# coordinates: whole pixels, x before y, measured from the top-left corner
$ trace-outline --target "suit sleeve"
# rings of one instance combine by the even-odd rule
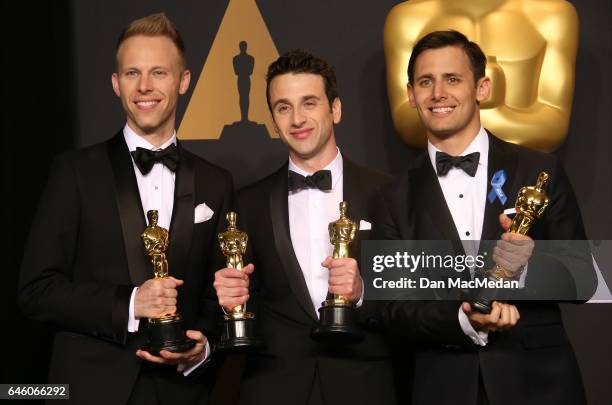
[[[378,322],[392,335],[410,340],[416,343],[429,345],[434,344],[473,347],[472,343],[462,330],[458,320],[458,310],[461,303],[457,301],[436,301],[418,300],[411,301],[396,300],[392,301],[378,301]],[[372,236],[374,240],[400,240],[406,238],[399,226],[399,210],[402,205],[397,199],[400,192],[394,190],[384,192],[379,194],[374,205],[376,209]]]
[[[214,343],[218,341],[220,332],[219,327],[222,315],[222,310],[218,303],[218,299],[213,286],[215,272],[220,269],[225,267],[225,259],[218,244],[217,235],[225,230],[227,226],[225,218],[228,212],[234,210],[235,196],[233,182],[231,175],[228,172],[223,182],[223,186],[220,190],[222,197],[217,211],[219,214],[216,218],[217,222],[215,226],[216,231],[211,239],[211,245],[207,248],[209,260],[207,266],[207,278],[204,283],[204,290],[200,312],[196,324],[196,328],[202,331],[206,335],[210,342]]]
[[[55,161],[38,207],[26,246],[20,274],[19,287],[19,302],[21,309],[26,316],[41,321],[51,322],[60,328],[120,343],[126,343],[129,300],[133,286],[104,283],[95,280],[78,282],[73,279],[73,265],[78,248],[79,222],[81,206],[75,172],[75,168],[68,157],[64,156]]]
[[[572,187],[560,161],[555,159],[554,167],[551,171],[551,183],[549,189],[550,204],[546,209],[542,217],[536,221],[531,233],[536,240],[545,240],[549,242],[536,243],[536,249],[529,263],[525,291],[517,298],[528,299],[546,299],[558,301],[587,301],[593,294],[597,285],[597,280],[587,239],[579,207]]]

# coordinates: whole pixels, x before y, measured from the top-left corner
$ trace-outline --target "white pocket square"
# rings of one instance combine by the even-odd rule
[[[370,222],[364,221],[365,220],[360,220],[359,226],[359,230],[371,230],[372,227]]]
[[[199,223],[204,222],[208,220],[212,217],[214,213],[205,203],[201,203],[195,207],[194,216],[194,223]]]

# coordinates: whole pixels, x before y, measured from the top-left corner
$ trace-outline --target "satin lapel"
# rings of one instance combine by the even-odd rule
[[[152,269],[146,255],[141,237],[142,232],[147,228],[133,165],[127,146],[124,140],[123,133],[119,132],[116,136],[107,143],[107,150],[113,173],[117,206],[121,223],[128,267],[131,281],[135,285],[140,285],[146,280],[152,277]]]
[[[421,211],[423,215],[427,215],[442,236],[440,239],[451,240],[456,241],[460,239],[451,214],[446,203],[446,201],[435,172],[427,155],[423,155],[421,164],[413,169],[410,178],[413,184],[409,189],[417,195],[407,197],[417,200],[417,209]]]
[[[290,235],[288,211],[288,192],[287,169],[284,165],[277,174],[276,183],[271,191],[270,198],[270,213],[275,245],[277,253],[290,285],[299,303],[307,314],[315,321],[319,321],[311,300],[303,274],[293,248]]]
[[[169,268],[169,274],[181,278],[187,267],[193,233],[195,201],[195,168],[194,163],[190,156],[185,153],[179,142],[178,148],[180,155],[180,163],[175,176],[175,197],[170,232],[170,245],[168,250]]]
[[[348,206],[347,217],[358,223],[367,214],[366,207],[367,201],[360,184],[362,184],[359,169],[355,164],[343,156],[343,200],[347,202]],[[361,240],[359,238],[361,232],[357,232],[357,238],[349,246],[350,257],[359,260]],[[339,207],[338,208],[338,217],[340,216]]]
[[[500,170],[504,170],[506,174],[506,182],[502,188],[509,199],[504,207],[497,197],[493,203],[489,202],[488,197],[485,203],[485,210],[481,240],[498,240],[502,233],[502,229],[499,223],[499,216],[505,208],[509,208],[508,202],[514,201],[512,196],[508,195],[509,190],[517,190],[515,182],[517,181],[515,174],[517,162],[517,154],[508,150],[503,143],[489,132],[489,151],[487,177],[487,197],[492,188],[490,184],[493,174]]]

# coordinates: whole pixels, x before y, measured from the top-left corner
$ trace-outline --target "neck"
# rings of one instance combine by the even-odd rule
[[[327,147],[314,156],[307,158],[301,157],[290,150],[289,152],[289,156],[295,165],[301,169],[309,173],[313,173],[326,167],[336,158],[338,151],[335,141],[332,139],[329,147]]]
[[[148,142],[155,147],[159,147],[171,139],[174,133],[174,125],[168,125],[163,127],[157,128],[154,131],[148,132],[128,121],[128,126],[139,136]]]
[[[481,125],[479,119],[474,125],[470,125],[460,132],[450,135],[445,136],[443,135],[436,135],[429,132],[428,131],[427,136],[432,145],[436,147],[439,150],[453,156],[461,155],[470,145],[479,133]]]

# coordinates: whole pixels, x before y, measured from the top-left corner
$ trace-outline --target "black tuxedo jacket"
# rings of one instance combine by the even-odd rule
[[[317,377],[326,403],[367,404],[395,403],[388,349],[383,335],[374,323],[375,319],[368,315],[368,302],[358,309],[366,337],[361,343],[336,347],[330,347],[316,342],[310,338],[311,331],[319,322],[292,245],[288,219],[288,167],[286,163],[276,172],[239,192],[240,219],[249,236],[249,245],[255,269],[251,279],[251,299],[247,307],[256,314],[260,333],[266,345],[263,351],[248,358],[241,387],[241,402],[249,404],[305,404]],[[348,202],[348,216],[356,222],[363,220],[371,222],[370,200],[382,186],[390,181],[389,177],[354,164],[344,157],[343,178],[343,199]],[[367,237],[370,231],[362,230],[350,246],[351,256],[358,259],[360,240]]]
[[[56,159],[38,209],[27,244],[21,270],[19,299],[22,310],[29,317],[53,324],[56,328],[49,378],[50,383],[70,383],[70,399],[75,403],[98,404],[126,404],[144,362],[135,355],[136,350],[146,342],[144,319],[137,333],[127,333],[129,301],[133,288],[152,277],[152,269],[140,236],[146,225],[131,157],[121,132],[110,140],[82,150],[65,154]],[[218,308],[212,287],[212,271],[222,265],[222,258],[216,243],[216,234],[225,226],[223,218],[232,201],[233,185],[229,173],[188,152],[179,145],[180,165],[176,172],[174,205],[171,223],[168,256],[170,274],[185,281],[179,291],[178,308],[188,329],[200,330],[213,341],[217,332]],[[146,368],[154,375],[159,403],[206,400],[208,388],[206,381],[198,383],[190,382],[172,366],[158,366],[147,363]],[[194,225],[194,207],[205,202],[214,212],[213,218]]]
[[[412,398],[414,404],[476,404],[480,372],[485,391],[492,404],[580,404],[585,402],[581,377],[562,323],[558,303],[546,301],[527,301],[515,302],[522,319],[509,331],[489,334],[487,347],[477,347],[463,333],[458,322],[459,302],[391,302],[381,311],[383,321],[396,335],[417,340]],[[513,207],[518,191],[522,186],[535,184],[540,170],[548,171],[551,180],[546,190],[551,202],[544,214],[531,229],[530,236],[535,240],[582,240],[586,238],[577,202],[566,174],[554,156],[534,151],[502,141],[489,134],[488,180],[499,170],[506,170],[507,180],[503,188],[508,199],[503,207],[498,198],[492,203],[486,202],[482,235],[482,240],[497,240],[503,231],[497,217],[507,208]],[[379,214],[374,221],[373,238],[407,240],[461,240],[426,150],[392,187],[385,191],[378,202]],[[542,266],[531,260],[528,269],[526,290],[540,283],[569,277],[558,270],[559,266]],[[578,287],[594,291],[596,278],[589,263]]]

